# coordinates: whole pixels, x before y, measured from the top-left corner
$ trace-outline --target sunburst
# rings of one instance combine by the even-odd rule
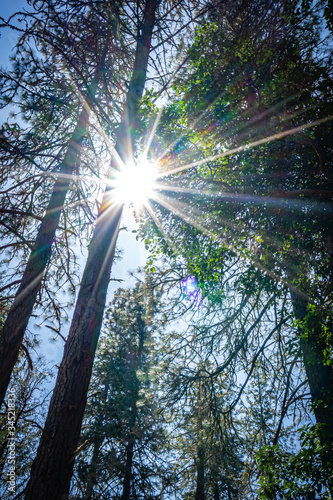
[[[143,155],[135,162],[128,164],[124,164],[119,170],[115,172],[114,177],[110,184],[113,188],[113,197],[116,202],[126,205],[133,205],[136,210],[147,204],[148,200],[152,197],[155,187],[155,183],[158,173],[156,163],[150,161]]]
[[[176,153],[177,145],[188,135],[184,132],[160,153],[155,154],[156,136],[157,127],[164,111],[163,107],[159,111],[141,154],[138,158],[130,163],[121,161],[113,147],[108,144],[110,152],[114,159],[117,167],[112,170],[112,174],[107,182],[109,189],[109,207],[119,205],[132,206],[138,214],[145,210],[164,236],[175,254],[177,254],[177,246],[166,232],[155,208],[151,201],[163,207],[172,213],[222,245],[235,252],[275,280],[287,283],[285,279],[268,269],[257,259],[233,245],[221,229],[221,224],[235,234],[244,232],[244,227],[234,221],[220,220],[217,226],[199,210],[194,209],[193,203],[186,204],[186,195],[191,197],[196,196],[207,199],[229,199],[238,203],[247,202],[259,205],[263,203],[279,207],[284,204],[277,197],[257,196],[227,192],[221,186],[212,188],[205,178],[200,178],[200,183],[193,182],[194,176],[189,184],[184,176],[185,172],[189,171],[213,161],[237,154],[247,150],[253,148],[294,135],[320,124],[333,120],[330,116],[251,141],[237,147],[221,150],[209,156],[201,157],[188,161],[192,155],[191,144],[186,148]],[[266,235],[264,240],[275,248],[281,243]],[[207,109],[189,126],[190,130],[199,123],[206,113]],[[294,200],[293,207],[302,210],[303,206],[302,200]],[[167,192],[173,192],[175,196],[171,197],[167,196]],[[255,235],[251,233],[248,238],[252,240]],[[148,156],[153,159],[147,160]]]

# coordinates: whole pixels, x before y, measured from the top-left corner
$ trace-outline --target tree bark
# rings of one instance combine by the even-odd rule
[[[124,476],[123,487],[123,491],[122,493],[121,500],[129,500],[130,498],[132,474],[132,469],[134,450],[134,442],[135,441],[131,440],[127,443],[126,448],[126,459]]]
[[[134,453],[135,439],[135,429],[138,412],[137,406],[139,395],[139,385],[136,376],[137,370],[141,368],[144,345],[146,338],[146,332],[145,323],[142,317],[143,310],[140,319],[138,351],[134,355],[132,361],[129,366],[130,375],[128,380],[132,381],[132,387],[133,391],[131,399],[129,402],[131,409],[129,421],[129,425],[131,430],[131,434],[129,434],[126,447],[126,458],[123,485],[123,490],[121,500],[129,500],[131,491],[132,481],[132,470]]]
[[[197,476],[196,487],[195,500],[205,500],[205,465],[204,448],[200,445],[198,449],[197,466]]]
[[[65,346],[63,358],[58,373],[56,384],[51,400],[43,434],[41,438],[36,459],[31,470],[31,478],[27,491],[27,499],[35,500],[40,499],[57,500],[67,498],[81,426],[91,374],[93,361],[101,326],[107,290],[121,216],[121,207],[114,207],[113,213],[109,214],[109,221],[104,217],[98,220],[83,276],[75,310],[68,337]]]
[[[123,207],[112,202],[112,192],[108,188],[105,193],[95,230],[90,244],[88,256],[70,329],[51,402],[36,457],[32,467],[30,480],[27,487],[26,500],[62,500],[67,499],[87,396],[95,352],[102,322],[108,287]],[[155,12],[158,4],[158,0],[147,0],[141,34],[138,38],[134,68],[127,96],[125,109],[116,144],[116,149],[122,159],[127,160],[123,153],[127,151],[128,146],[124,132],[128,125],[134,124],[139,100],[142,96],[145,83],[149,52],[155,19]]]
[[[97,481],[97,468],[100,448],[103,440],[103,436],[101,437],[96,437],[94,444],[92,457],[90,465],[90,469],[87,481],[85,497],[84,496],[85,500],[91,500],[93,495],[94,487]]]
[[[205,392],[202,380],[199,379],[198,386],[197,413],[197,421],[196,423],[198,440],[197,451],[197,458],[196,467],[197,471],[196,484],[195,500],[205,500],[205,445],[203,441],[203,425],[205,398]]]
[[[332,365],[325,364],[323,351],[325,347],[320,335],[320,324],[316,324],[317,328],[312,331],[309,329],[304,329],[303,323],[308,313],[308,304],[306,299],[296,294],[296,292],[291,292],[291,294],[295,318],[301,322],[298,328],[300,336],[300,344],[304,366],[308,380],[315,417],[317,422],[320,426],[319,435],[321,444],[324,448],[323,458],[326,471],[330,474],[329,487],[330,493],[333,499],[333,370]]]
[[[102,430],[103,423],[105,416],[106,410],[105,410],[109,392],[110,388],[110,372],[112,367],[110,362],[105,381],[105,387],[103,392],[102,405],[103,411],[98,412],[98,417],[95,435],[94,438],[94,444],[92,458],[90,464],[90,470],[88,475],[86,488],[85,495],[85,500],[91,500],[96,482],[97,482],[97,475],[98,465],[100,454],[100,450],[104,440],[105,434]]]
[[[219,489],[218,483],[216,483],[218,482],[214,483],[213,493],[214,497],[214,500],[220,500]]]
[[[64,160],[60,166],[58,177],[53,187],[51,197],[40,227],[19,287],[3,327],[0,348],[0,407],[5,397],[11,374],[18,357],[26,328],[34,307],[46,266],[51,254],[51,249],[64,205],[65,200],[71,181],[71,176],[77,164],[82,146],[82,139],[87,131],[89,120],[89,113],[87,109],[83,108],[72,136],[70,140]],[[96,91],[92,88],[92,92]]]

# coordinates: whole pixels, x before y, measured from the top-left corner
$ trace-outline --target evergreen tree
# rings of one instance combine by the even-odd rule
[[[89,252],[70,329],[45,425],[45,432],[41,439],[36,459],[32,468],[31,479],[28,486],[27,499],[31,498],[35,500],[47,496],[57,498],[68,493],[86,400],[94,356],[102,321],[108,287],[122,211],[122,205],[115,203],[112,196],[113,192],[108,186],[105,192],[93,236],[89,248]],[[161,29],[158,23],[167,24],[168,19],[175,14],[185,16],[184,10],[177,4],[169,9],[167,5],[155,0],[149,0],[138,5],[137,14],[134,20],[135,59],[130,71],[130,77],[125,98],[122,102],[122,113],[117,133],[115,149],[111,164],[113,173],[119,167],[119,163],[132,161],[134,146],[134,132],[137,128],[139,106],[146,82],[148,64],[155,28]],[[177,29],[171,28],[171,39],[177,34]],[[125,8],[123,14],[128,23],[128,13]],[[164,41],[168,38],[168,31]],[[53,436],[49,440],[46,436]]]
[[[31,209],[22,210],[22,199],[32,207],[34,191],[41,191],[40,197],[43,207],[40,219],[41,223],[38,228],[34,220],[35,231],[29,236],[36,239],[29,247],[31,252],[22,275],[19,286],[3,327],[0,352],[1,366],[0,402],[3,401],[11,372],[16,361],[26,328],[38,295],[43,277],[51,256],[52,249],[67,194],[76,177],[85,173],[81,167],[84,142],[88,143],[87,136],[91,111],[95,104],[97,93],[100,103],[109,89],[105,79],[107,67],[110,73],[114,64],[110,62],[110,49],[116,42],[116,28],[111,8],[105,19],[98,18],[93,8],[87,8],[82,4],[65,2],[63,10],[59,1],[56,9],[51,2],[46,1],[24,16],[29,28],[25,28],[18,42],[13,73],[2,73],[3,102],[7,105],[15,103],[18,98],[22,117],[29,122],[28,130],[19,133],[19,138],[5,133],[9,126],[4,128],[1,143],[5,164],[8,169],[14,164],[19,182],[6,188],[4,212],[11,219],[18,214],[17,205],[24,217],[22,222],[23,236],[20,227],[14,231],[10,220],[3,222],[6,237],[13,241],[7,244],[13,246],[14,251],[17,247],[16,242],[18,235],[20,246],[27,238],[26,220]],[[70,277],[68,269],[72,255],[69,250],[67,262],[60,258],[60,264]],[[64,241],[68,241],[68,226],[74,224],[65,219]],[[79,188],[72,203],[77,204],[80,194]],[[45,183],[45,175],[56,181]],[[8,194],[14,202],[8,207]],[[34,53],[33,44],[37,45],[38,56]],[[11,180],[4,177],[4,187]],[[70,286],[73,292],[73,283],[69,277]],[[112,57],[116,58],[116,50]],[[23,173],[27,165],[28,171]],[[73,120],[76,125],[73,130]]]
[[[158,398],[152,376],[158,365],[158,358],[155,345],[161,326],[161,320],[156,317],[159,308],[158,299],[148,283],[136,285],[132,290],[119,289],[106,312],[106,320],[100,340],[90,386],[91,395],[88,399],[83,426],[88,425],[80,437],[83,443],[90,443],[85,448],[85,457],[80,456],[77,466],[77,474],[85,486],[81,487],[85,492],[84,499],[98,498],[101,494],[106,498],[159,498],[167,484],[167,472],[164,465],[165,446],[164,442],[166,438],[159,413]]]
[[[50,375],[49,371],[40,359],[37,366],[33,367],[31,359],[27,360],[21,355],[14,371],[10,389],[10,398],[5,403],[0,414],[0,494],[3,499],[12,498],[18,495],[22,496],[29,474],[31,466],[43,428],[44,411],[48,398],[46,383]]]

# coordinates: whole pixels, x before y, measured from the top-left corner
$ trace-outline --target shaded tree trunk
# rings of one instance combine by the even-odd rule
[[[197,465],[197,476],[196,487],[195,500],[205,500],[205,458],[204,449],[201,445],[198,450]]]
[[[94,440],[93,452],[90,464],[90,470],[88,475],[85,496],[85,500],[91,500],[96,482],[97,482],[97,475],[99,458],[100,454],[100,450],[104,440],[104,433],[100,431],[103,424],[103,420],[105,416],[105,411],[100,411],[98,415],[98,420],[95,433]],[[103,397],[103,405],[105,406],[107,399],[108,393],[110,386],[109,379],[108,377],[105,387]]]
[[[214,483],[213,496],[214,494],[214,500],[220,500],[219,489],[218,483],[216,483],[218,482]]]
[[[146,337],[145,323],[143,320],[141,314],[140,319],[140,323],[139,340],[138,351],[135,355],[129,367],[130,375],[129,380],[132,380],[133,388],[132,398],[130,402],[131,409],[129,422],[131,433],[128,437],[126,448],[126,459],[124,472],[123,489],[121,500],[129,500],[130,496],[132,479],[132,470],[135,441],[135,427],[138,413],[137,406],[139,395],[139,385],[136,376],[136,371],[143,365],[141,364],[144,345]]]
[[[85,496],[85,500],[91,500],[93,494],[94,488],[97,482],[97,477],[98,465],[100,454],[100,450],[104,440],[105,434],[102,429],[103,421],[105,417],[105,410],[103,411],[99,411],[98,416],[95,435],[94,436],[94,444],[92,458],[90,464],[90,470],[88,475]],[[102,408],[105,408],[107,400],[110,387],[110,372],[112,369],[111,362],[107,371],[107,376],[105,382],[105,387],[103,393]]]
[[[122,212],[122,206],[112,203],[112,192],[106,190],[94,233],[90,244],[88,257],[83,276],[73,318],[48,413],[43,433],[32,469],[26,496],[26,500],[63,500],[67,498],[77,449],[95,352],[102,322],[108,287]],[[127,144],[121,134],[127,127],[135,122],[138,103],[142,96],[145,83],[149,52],[155,19],[155,12],[158,4],[158,0],[147,0],[144,20],[138,40],[133,72],[127,96],[124,115],[120,126],[116,149],[123,159]]]
[[[123,490],[121,498],[121,500],[129,500],[130,498],[131,487],[132,473],[132,469],[134,450],[134,440],[132,439],[127,443],[126,450],[126,461],[125,466],[123,486]]]
[[[300,341],[300,345],[305,369],[309,385],[313,405],[313,409],[317,423],[321,425],[319,433],[321,444],[324,448],[323,458],[325,463],[323,465],[330,475],[329,487],[331,495],[333,499],[333,370],[332,365],[325,364],[325,361],[323,352],[325,348],[324,342],[320,335],[320,324],[316,323],[313,328],[304,328],[303,323],[308,313],[308,304],[305,298],[301,297],[294,292],[291,292],[293,306],[295,317],[302,323],[299,327]]]
[[[206,397],[205,390],[202,380],[199,380],[198,392],[197,409],[197,433],[198,437],[197,458],[196,468],[197,470],[196,485],[195,500],[205,500],[205,445],[202,439],[203,426],[204,410],[205,401]]]
[[[82,138],[87,132],[89,121],[89,111],[84,107],[81,112],[76,126],[69,143],[65,157],[59,169],[58,177],[53,187],[51,197],[39,230],[19,287],[3,327],[0,348],[0,407],[3,402],[14,366],[18,358],[20,348],[22,344],[26,328],[34,307],[41,284],[47,263],[51,255],[51,249],[64,205],[65,200],[71,181],[71,177],[78,162],[82,146]],[[97,79],[91,84],[91,95],[95,94],[97,83]]]
[[[95,437],[95,441],[94,444],[92,457],[90,465],[90,469],[88,477],[85,496],[85,500],[91,500],[96,482],[97,482],[97,468],[100,448],[103,441],[103,437],[98,437],[100,438]]]

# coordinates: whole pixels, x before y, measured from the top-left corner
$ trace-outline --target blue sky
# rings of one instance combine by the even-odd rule
[[[12,30],[5,28],[1,28],[0,31],[1,35],[0,42],[0,66],[6,68],[10,68],[10,56],[13,52],[12,50],[17,40],[17,34]],[[12,15],[16,12],[22,9],[26,4],[26,0],[14,0],[10,1],[4,0],[0,0],[0,16],[6,20]],[[8,112],[5,110],[0,110],[0,121],[1,123],[8,118]]]
[[[8,66],[9,58],[11,51],[14,46],[16,42],[17,36],[14,32],[10,30],[5,28],[1,28],[0,51],[0,66]],[[24,7],[26,4],[25,0],[14,0],[10,1],[6,0],[0,0],[0,16],[6,20],[10,16]]]

